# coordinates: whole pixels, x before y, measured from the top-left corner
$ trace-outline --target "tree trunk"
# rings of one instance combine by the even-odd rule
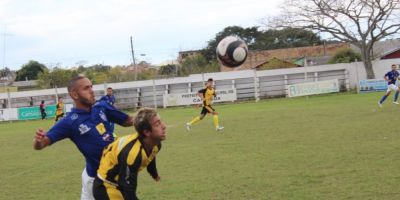
[[[375,77],[375,76],[372,65],[371,56],[371,50],[364,46],[365,47],[361,47],[361,49],[362,57],[363,61],[367,76],[367,79],[374,79]]]

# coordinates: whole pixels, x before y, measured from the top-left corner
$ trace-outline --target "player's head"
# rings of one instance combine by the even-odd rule
[[[58,99],[59,102],[62,102],[63,100],[62,96],[61,98],[60,96]]]
[[[107,94],[108,96],[112,96],[113,94],[113,89],[110,87],[108,87],[107,90]]]
[[[41,104],[44,104],[46,102],[43,100],[42,99]]]
[[[392,71],[397,70],[397,65],[396,64],[392,64],[391,69],[394,70]]]
[[[149,138],[154,141],[161,141],[165,139],[166,135],[166,125],[161,121],[160,117],[154,109],[148,108],[141,108],[137,113],[134,120],[134,126],[139,135],[144,138]]]
[[[213,85],[213,79],[211,78],[209,78],[206,83],[206,87],[212,87]]]
[[[95,98],[93,90],[91,81],[83,75],[78,75],[70,80],[68,84],[68,90],[69,94],[75,103],[81,105],[85,107],[91,107],[95,102]]]

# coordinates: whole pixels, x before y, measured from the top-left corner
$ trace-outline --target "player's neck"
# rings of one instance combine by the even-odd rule
[[[91,106],[88,106],[78,102],[75,102],[75,108],[82,110],[84,110],[88,112],[90,112],[91,108]]]
[[[151,140],[151,138],[147,137],[148,138],[144,138],[142,141],[147,153],[151,153],[152,150],[154,146],[155,146],[160,142]]]

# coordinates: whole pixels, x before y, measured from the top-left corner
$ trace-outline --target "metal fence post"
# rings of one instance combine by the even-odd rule
[[[157,109],[157,97],[156,90],[155,81],[153,78],[153,94],[154,108]]]
[[[163,108],[164,108],[168,107],[166,105],[166,97],[165,96],[169,94],[169,86],[167,83],[165,86],[165,91],[163,97]]]
[[[137,88],[137,96],[135,108],[137,108],[141,107],[141,89],[139,88]]]
[[[285,90],[285,94],[287,98],[288,96],[288,76],[286,75],[284,75],[284,80]]]
[[[318,72],[315,72],[314,75],[314,81],[317,82],[318,80]]]
[[[11,100],[10,91],[8,87],[7,88],[8,103],[8,107],[10,110],[11,106]]]
[[[345,70],[345,82],[346,90],[349,91],[350,91],[350,86],[349,75],[349,71],[347,70]]]
[[[255,100],[257,103],[260,99],[259,98],[259,83],[257,75],[257,72],[254,68],[254,90]]]

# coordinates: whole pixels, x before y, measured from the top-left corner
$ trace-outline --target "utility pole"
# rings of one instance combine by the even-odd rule
[[[133,61],[134,69],[134,79],[136,82],[137,78],[137,71],[135,59],[133,45],[132,35],[130,38],[131,48],[132,57]]]
[[[5,70],[5,64],[6,48],[6,34],[7,26],[5,23],[4,27],[3,40],[3,61],[2,65],[4,70]]]

